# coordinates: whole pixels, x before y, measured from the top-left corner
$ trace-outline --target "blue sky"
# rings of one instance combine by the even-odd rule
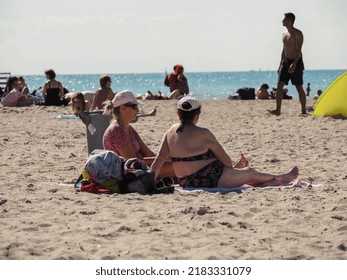
[[[174,1],[158,0],[100,0],[96,1],[68,0],[51,1],[43,0],[0,0],[0,72],[9,71],[13,74],[42,74],[45,68],[53,68],[58,74],[99,73],[141,73],[170,71],[173,65],[179,63],[184,65],[187,72],[269,70],[277,70],[282,48],[282,34],[285,29],[282,25],[283,14],[290,11],[296,15],[295,26],[304,32],[303,55],[306,69],[347,69],[347,18],[345,14],[347,10],[347,0],[293,0],[289,1],[275,0],[252,1],[248,0],[178,0]]]

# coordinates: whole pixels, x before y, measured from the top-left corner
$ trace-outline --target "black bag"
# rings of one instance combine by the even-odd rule
[[[174,193],[174,179],[170,177],[166,177],[155,181],[155,174],[145,163],[140,160],[136,158],[131,158],[126,161],[124,165],[124,178],[121,182],[120,188],[122,193],[134,193],[134,192],[142,194],[165,194]]]
[[[136,192],[142,194],[153,194],[155,187],[155,175],[145,163],[140,160],[136,158],[130,158],[125,162],[124,167],[124,178],[121,182],[120,188],[122,193],[132,193]]]
[[[255,90],[254,88],[250,88],[244,87],[246,88],[241,88],[236,91],[236,94],[237,92],[241,100],[254,100],[255,98]]]

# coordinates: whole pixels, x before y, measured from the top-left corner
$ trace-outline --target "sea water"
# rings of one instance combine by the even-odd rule
[[[234,95],[239,88],[247,87],[258,88],[263,83],[267,83],[271,89],[277,85],[278,75],[276,71],[246,71],[242,72],[185,72],[192,95],[200,99],[225,99],[230,95]],[[136,95],[144,95],[149,90],[156,94],[160,91],[166,95],[169,90],[164,84],[165,73],[129,73],[127,74],[108,74],[112,80],[112,88],[114,92],[118,92],[127,89],[131,90]],[[59,75],[55,78],[60,81],[69,92],[91,91],[95,91],[100,88],[99,81],[100,74],[87,74]],[[311,84],[311,91],[309,99],[312,99],[318,89],[323,90],[341,74],[346,70],[305,70],[304,75],[304,88],[305,90],[308,82]],[[44,75],[30,75],[24,76],[30,90],[31,91],[43,86],[46,80]],[[289,93],[294,99],[298,99],[298,95],[294,86],[289,82],[288,89]]]

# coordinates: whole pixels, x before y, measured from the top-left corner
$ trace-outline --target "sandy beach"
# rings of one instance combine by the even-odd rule
[[[58,114],[70,114],[70,107],[52,107],[0,108],[1,129],[0,144],[2,183],[0,189],[0,260],[113,259],[172,259],[254,259],[258,260],[277,259],[347,259],[347,120],[324,117],[299,116],[300,108],[299,101],[284,99],[282,116],[269,116],[265,110],[275,108],[275,101],[244,101],[202,100],[202,112],[199,124],[209,128],[216,136],[232,159],[237,160],[241,150],[248,159],[251,166],[260,171],[282,173],[297,165],[300,171],[300,179],[320,186],[307,189],[298,188],[280,189],[255,189],[223,195],[219,193],[181,193],[152,195],[126,194],[99,195],[77,192],[68,185],[60,184],[76,181],[87,157],[86,127],[80,119],[57,119]],[[176,120],[176,101],[146,101],[144,109],[148,111],[156,106],[157,112],[155,117],[142,118],[133,125],[150,148],[156,152],[164,133]]]

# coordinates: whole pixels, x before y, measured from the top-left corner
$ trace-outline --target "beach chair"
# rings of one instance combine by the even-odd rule
[[[88,150],[88,154],[91,154],[92,151],[96,149],[103,149],[103,145],[102,138],[103,140],[103,135],[105,131],[109,125],[112,118],[112,115],[103,115],[103,110],[94,110],[96,111],[86,112],[88,111],[84,112],[80,115],[80,118],[85,125],[86,125],[87,137]]]
[[[4,72],[0,73],[0,87],[2,92],[4,91],[7,81],[8,77],[10,77],[11,73],[7,72]]]

